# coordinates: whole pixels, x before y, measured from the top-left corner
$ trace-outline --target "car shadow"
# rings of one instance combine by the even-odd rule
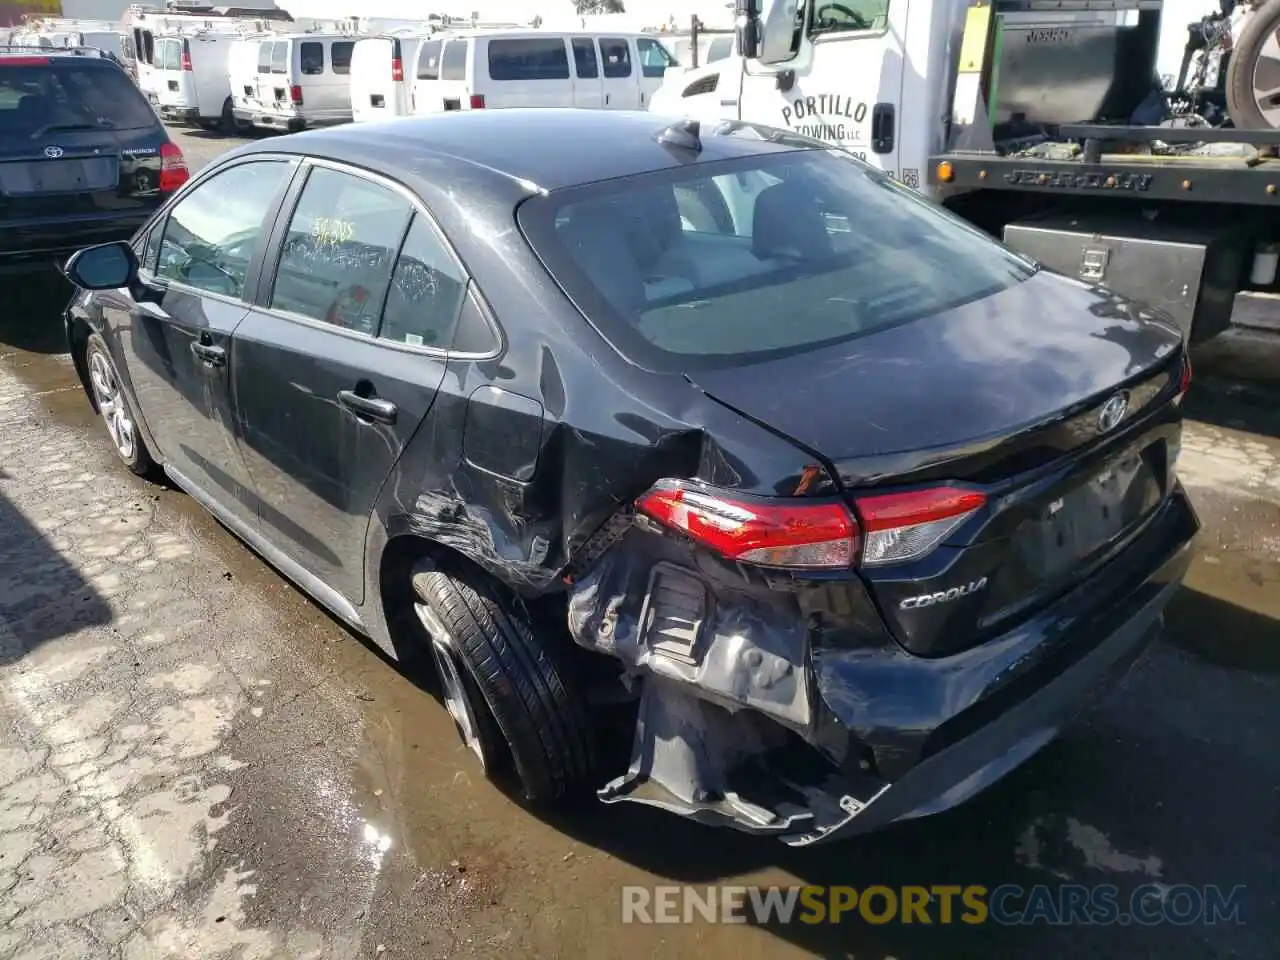
[[[35,268],[19,281],[6,281],[4,294],[0,294],[0,343],[20,350],[42,354],[66,353],[67,347],[62,315],[73,293],[73,286],[51,265]]]
[[[1229,379],[1217,376],[1206,376],[1198,373],[1184,402],[1186,416],[1190,419],[1216,426],[1274,438],[1280,438],[1280,382],[1270,383]]]
[[[0,668],[15,663],[41,645],[84,629],[109,624],[113,615],[109,604],[56,547],[0,490]],[[8,481],[13,479],[10,471],[0,471],[0,480]]]

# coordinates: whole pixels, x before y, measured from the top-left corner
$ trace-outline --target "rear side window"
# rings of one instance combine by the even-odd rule
[[[440,76],[440,62],[442,43],[438,41],[428,41],[423,44],[420,51],[417,78],[427,80],[438,80]]]
[[[379,315],[390,284],[396,255],[412,209],[403,197],[381,185],[348,173],[317,167],[311,172],[288,226],[269,306],[371,336],[377,332]]]
[[[632,73],[629,45],[625,39],[615,39],[601,38],[599,41],[603,63],[603,70],[605,78],[623,78],[630,77]]]
[[[581,79],[594,79],[599,77],[597,60],[594,41],[589,38],[573,38],[571,42],[574,55],[576,75]]]
[[[466,75],[467,41],[452,41],[445,44],[441,63],[440,76],[441,81],[465,81]]]
[[[283,74],[287,73],[289,57],[289,43],[287,42],[276,42],[273,46],[271,58],[271,74]]]
[[[265,43],[260,43],[258,47],[258,56],[257,69],[259,73],[269,73],[271,69],[272,53],[274,44],[267,42]]]
[[[1031,277],[1035,266],[896,181],[838,151],[813,150],[731,161],[695,163],[678,170],[621,179],[530,199],[520,206],[517,219],[533,246],[579,308],[624,355],[652,370],[680,372],[802,352],[907,322],[921,321],[920,336],[928,336],[927,318],[989,296]]]
[[[488,61],[490,78],[497,81],[556,80],[569,78],[569,69],[565,43],[562,38],[530,38],[526,39],[491,39],[488,44]]]
[[[43,129],[63,128],[142,129],[157,127],[159,121],[141,93],[120,68],[101,61],[89,64],[78,58],[52,58],[49,64],[0,67],[0,141],[12,135],[28,137]]]
[[[331,57],[333,72],[340,75],[348,75],[350,71],[354,47],[354,41],[340,41],[332,44],[331,51]]]
[[[639,59],[643,76],[649,78],[659,78],[663,77],[667,68],[676,65],[674,59],[661,43],[650,38],[637,38],[636,42]]]
[[[300,44],[300,64],[301,74],[309,76],[320,75],[324,73],[324,44],[313,41],[305,41]]]
[[[380,335],[384,339],[414,346],[448,347],[466,288],[466,280],[429,221],[418,213],[414,219],[397,262],[388,294]]]

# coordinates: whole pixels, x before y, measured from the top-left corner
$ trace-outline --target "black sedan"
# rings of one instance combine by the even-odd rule
[[[491,774],[507,767],[530,800],[549,800],[588,785],[605,801],[631,800],[801,845],[948,808],[985,787],[1046,743],[1077,708],[1119,676],[1155,637],[1199,524],[1175,473],[1190,368],[1174,328],[1113,294],[1047,273],[846,153],[766,127],[664,120],[645,113],[540,110],[480,111],[353,126],[265,141],[232,152],[185,187],[128,243],[81,250],[66,267],[81,289],[66,313],[70,350],[122,461],[139,474],[158,468],[329,610],[400,659],[430,650],[459,733]],[[634,734],[630,769],[602,735],[621,701]]]

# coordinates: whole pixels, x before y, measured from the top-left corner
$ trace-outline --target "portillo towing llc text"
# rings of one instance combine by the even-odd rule
[[[1148,883],[1126,892],[1111,884],[1089,886],[1077,884],[1020,886],[1011,884],[989,887],[980,885],[836,886],[751,887],[743,886],[626,886],[622,888],[622,923],[752,923],[756,925],[845,923],[932,925],[1039,925],[1062,926],[1242,924],[1245,887],[1174,885]]]

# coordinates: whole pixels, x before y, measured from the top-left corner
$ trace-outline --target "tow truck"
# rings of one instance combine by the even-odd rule
[[[1181,69],[1167,89],[1156,73],[1156,57],[1164,24],[1161,0],[737,0],[734,56],[694,69],[669,72],[649,109],[701,119],[735,119],[777,127],[836,144],[1050,268],[1150,304],[1168,314],[1193,345],[1236,333],[1280,344],[1280,256],[1280,74],[1280,0],[1245,6],[1228,0],[1189,26]]]

